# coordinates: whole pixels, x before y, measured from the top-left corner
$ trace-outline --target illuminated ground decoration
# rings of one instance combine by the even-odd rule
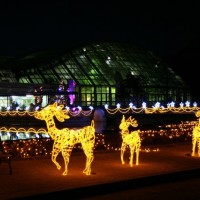
[[[124,152],[126,151],[126,147],[129,146],[130,150],[130,159],[129,163],[132,168],[133,164],[133,161],[134,153],[136,153],[136,165],[139,165],[139,154],[141,143],[140,134],[140,130],[136,130],[136,131],[129,132],[129,126],[136,127],[138,126],[137,120],[136,120],[130,116],[127,120],[125,119],[124,114],[121,121],[119,127],[121,130],[122,141],[121,150],[121,160],[122,164],[125,164],[124,159]]]
[[[199,119],[200,115],[200,111],[198,111],[194,114],[199,118],[198,123],[195,127],[194,125],[194,127],[192,135],[192,151],[191,155],[194,156],[195,154],[195,148],[197,147],[198,156],[200,156],[200,117]]]
[[[53,103],[55,104],[49,105],[40,111],[36,111],[34,115],[35,118],[40,120],[44,120],[46,123],[48,131],[48,133],[54,141],[52,152],[52,158],[51,158],[53,162],[56,166],[59,171],[61,168],[60,164],[56,161],[57,156],[58,156],[61,152],[64,160],[65,168],[63,174],[63,175],[67,175],[68,173],[68,167],[70,155],[72,151],[75,144],[80,143],[82,144],[82,147],[84,152],[86,156],[86,163],[85,168],[83,171],[86,175],[90,175],[91,173],[91,164],[94,158],[94,154],[93,154],[95,142],[95,133],[94,122],[92,119],[91,126],[87,126],[80,129],[71,129],[67,128],[61,129],[57,129],[54,120],[54,115],[60,122],[64,122],[64,120],[69,118],[69,115],[67,115],[67,110],[64,110],[62,105],[58,106],[57,107],[57,103]]]

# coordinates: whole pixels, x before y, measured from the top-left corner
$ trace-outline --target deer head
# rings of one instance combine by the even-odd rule
[[[49,119],[47,118],[55,116],[58,120],[58,121],[63,122],[64,122],[65,119],[69,119],[70,117],[67,110],[63,110],[64,106],[65,105],[60,105],[58,106],[56,102],[55,103],[47,106],[41,110],[34,113],[34,117],[37,119],[44,120]]]
[[[138,125],[138,123],[136,119],[134,117],[133,119],[131,115],[127,120],[125,120],[125,116],[123,115],[121,122],[119,126],[119,127],[121,130],[125,130],[128,129],[128,128],[130,125],[134,127],[137,127]]]

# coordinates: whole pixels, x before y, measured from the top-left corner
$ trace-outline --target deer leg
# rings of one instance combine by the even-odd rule
[[[83,150],[86,156],[86,160],[85,169],[84,168],[83,173],[87,174],[85,175],[90,175],[91,173],[91,163],[93,162],[94,158],[93,152],[94,146],[94,144],[92,144],[90,148],[84,147],[87,145],[83,145]]]
[[[196,143],[196,139],[195,138],[192,142],[192,151],[191,156],[194,156],[195,152]]]
[[[198,148],[197,146],[198,150],[198,156],[200,156],[200,142],[199,140],[197,144]]]
[[[69,148],[63,148],[62,150],[62,154],[64,161],[64,171],[62,175],[64,175],[64,176],[68,174],[68,169],[69,159],[73,148],[71,147]]]
[[[134,152],[134,146],[130,146],[130,158],[129,163],[131,167],[133,166],[133,162]]]
[[[93,161],[94,157],[91,153],[91,155],[86,155],[87,159],[86,157],[86,161],[85,170],[84,168],[83,173],[87,174],[85,175],[90,175],[91,173],[91,164]]]
[[[126,144],[123,142],[121,146],[121,155],[120,156],[122,164],[125,164],[124,159],[124,153],[126,149]]]
[[[140,149],[138,145],[136,148],[136,165],[139,165],[139,151]]]
[[[60,153],[60,149],[54,147],[52,151],[52,154],[51,159],[52,161],[56,166],[59,171],[61,168],[60,164],[56,161],[56,159],[59,153]]]

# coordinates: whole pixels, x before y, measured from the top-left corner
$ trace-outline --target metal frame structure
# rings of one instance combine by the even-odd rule
[[[40,91],[42,95],[48,95],[49,101],[52,101],[55,95],[64,95],[67,99],[69,80],[73,80],[76,85],[71,94],[75,95],[75,100],[73,104],[83,106],[99,106],[107,104],[113,106],[120,102],[123,105],[127,105],[131,102],[137,106],[141,106],[142,102],[147,102],[149,106],[153,105],[158,101],[164,104],[173,101],[181,102],[191,100],[191,96],[190,89],[184,81],[165,63],[157,56],[151,52],[135,46],[123,43],[94,43],[73,49],[67,50],[38,52],[14,58],[5,58],[0,60],[0,96],[21,95],[34,94],[36,88],[42,87],[43,91]],[[57,89],[61,83],[67,87],[62,93],[58,93]]]

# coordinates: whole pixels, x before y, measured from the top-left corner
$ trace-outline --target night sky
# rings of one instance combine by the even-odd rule
[[[53,2],[41,1],[38,3],[27,1],[5,2],[0,4],[0,22],[1,26],[0,49],[0,56],[15,56],[42,50],[52,49],[69,48],[79,45],[83,45],[91,42],[110,41],[119,41],[131,43],[149,50],[153,52],[167,62],[173,70],[185,80],[193,91],[197,90],[197,101],[200,101],[200,89],[199,76],[197,71],[200,64],[199,59],[200,33],[199,26],[200,12],[197,0],[189,1],[162,1],[154,3],[154,1],[119,1],[122,3],[116,3],[116,1],[99,1],[100,3],[85,1],[57,1]]]

